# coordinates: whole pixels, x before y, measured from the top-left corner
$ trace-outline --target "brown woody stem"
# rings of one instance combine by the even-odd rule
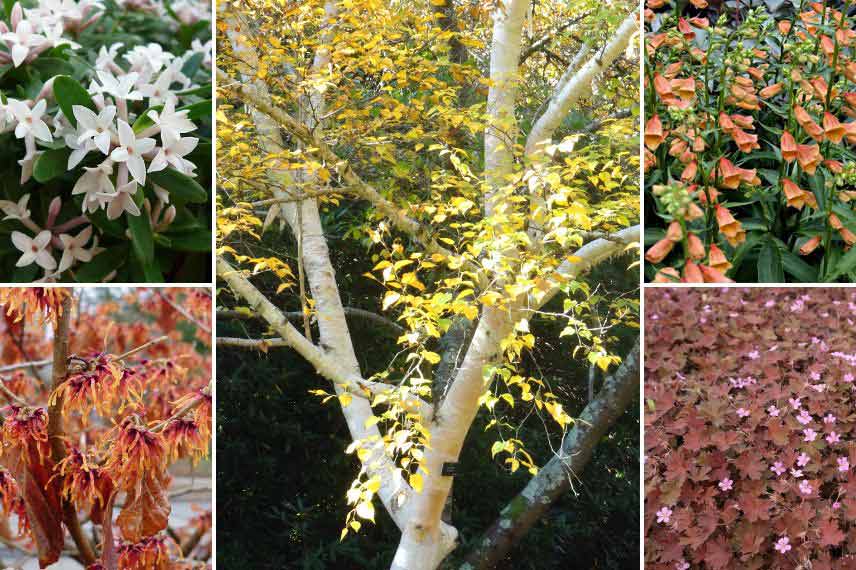
[[[151,346],[168,340],[168,336],[165,335],[147,342],[144,344],[130,350],[116,357],[115,360],[124,360],[142,351]]]
[[[67,371],[72,295],[67,295],[62,302],[62,313],[57,324],[55,335],[53,356],[52,389],[54,393],[66,379]],[[48,410],[49,421],[48,426],[48,435],[51,448],[51,454],[53,461],[58,465],[66,456],[63,407],[64,405],[64,395],[60,392]],[[67,498],[62,498],[63,520],[79,552],[80,558],[84,566],[88,566],[96,562],[96,557],[92,546],[83,532],[74,506]]]

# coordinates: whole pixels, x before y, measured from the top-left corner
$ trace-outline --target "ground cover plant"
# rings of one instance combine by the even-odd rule
[[[186,525],[175,526],[170,514],[176,498],[170,468],[178,461],[193,463],[208,455],[211,428],[210,293],[193,289],[134,290],[120,294],[102,289],[73,290],[64,288],[0,288],[0,340],[0,397],[3,401],[0,443],[0,532],[4,544],[19,561],[4,560],[4,568],[31,567],[35,558],[42,569],[62,559],[66,565],[73,559],[91,570],[152,570],[204,568],[210,555],[211,510],[198,510]]]
[[[4,2],[0,17],[0,212],[0,272],[17,282],[46,281],[202,282],[210,276],[211,212],[211,76],[210,7],[207,2],[184,0],[180,2],[91,0],[25,0]]]
[[[856,317],[856,293],[846,289],[655,289],[646,290],[645,429],[645,567],[657,570],[720,569],[724,568],[833,569],[853,567],[856,562],[856,354],[851,331]]]
[[[807,0],[726,2],[648,0],[645,11],[645,137],[646,277],[657,281],[720,282],[731,279],[743,282],[795,282],[854,281],[856,269],[856,215],[851,204],[856,195],[856,170],[853,145],[856,141],[856,37],[853,1],[812,2]]]

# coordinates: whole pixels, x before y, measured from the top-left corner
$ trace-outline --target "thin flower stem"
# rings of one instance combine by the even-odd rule
[[[154,427],[149,430],[156,433],[161,431],[173,420],[179,419],[197,408],[204,401],[204,397],[200,396],[185,404],[172,415],[156,424]],[[203,390],[203,394],[210,394],[211,386],[210,385]]]
[[[158,293],[161,299],[165,301],[169,305],[183,316],[205,332],[211,334],[211,328],[202,323],[192,316],[187,310],[173,302],[170,298],[162,293]]]

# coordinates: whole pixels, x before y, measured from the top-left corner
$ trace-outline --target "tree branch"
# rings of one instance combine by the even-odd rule
[[[609,67],[618,56],[626,47],[632,35],[637,29],[637,19],[638,15],[635,10],[626,18],[600,53],[585,64],[573,75],[559,85],[557,91],[551,98],[547,109],[535,123],[526,141],[525,149],[526,155],[532,155],[540,145],[551,138],[553,133],[565,118],[573,104],[588,93],[596,76]]]
[[[383,197],[373,186],[362,180],[346,160],[341,159],[326,143],[318,138],[314,132],[284,110],[274,105],[259,94],[254,86],[232,82],[228,76],[218,70],[218,79],[221,83],[220,90],[232,94],[271,118],[310,148],[311,146],[328,166],[334,169],[347,187],[356,195],[370,202],[391,221],[394,226],[423,245],[428,253],[439,253],[448,258],[455,258],[456,254],[440,245],[432,236],[432,230],[403,213],[400,208]]]
[[[333,382],[337,393],[348,391],[346,387],[357,385],[365,381],[356,374],[350,374],[342,369],[338,362],[314,345],[289,323],[281,311],[277,308],[237,270],[219,256],[216,259],[217,276],[225,281],[236,295],[244,299],[257,314],[262,317],[281,338],[285,342],[313,366],[317,373]],[[382,444],[375,448],[368,458],[362,464],[369,474],[378,473],[384,482],[378,494],[385,507],[400,528],[404,526],[405,520],[399,507],[412,491],[384,451]],[[372,412],[369,407],[365,417],[348,418],[348,411],[344,409],[353,437],[359,441],[375,435],[378,441],[383,442],[377,426],[357,425],[357,422],[364,422]]]
[[[157,293],[161,299],[187,319],[205,332],[209,334],[211,333],[211,328],[203,323],[200,322],[196,319],[185,309],[171,300],[170,298],[161,292]]]
[[[405,328],[391,320],[379,314],[363,309],[352,307],[342,307],[346,316],[362,319],[384,326],[399,334],[403,334],[407,332]],[[256,315],[234,310],[218,310],[215,315],[219,318],[250,319],[262,318]],[[283,312],[283,315],[290,320],[297,320],[302,319],[303,315],[300,311]]]
[[[64,395],[56,391],[66,379],[67,369],[72,295],[67,295],[62,302],[62,313],[58,321],[55,332],[53,358],[52,393],[57,395],[48,410],[48,434],[51,450],[51,457],[55,464],[60,463],[65,457],[66,453],[65,449],[64,414]],[[96,562],[96,558],[93,549],[82,529],[74,506],[67,498],[63,497],[62,502],[63,520],[74,542],[78,549],[81,560],[86,567]]]
[[[549,31],[542,37],[534,41],[526,48],[522,52],[519,59],[519,64],[522,65],[526,60],[537,52],[548,47],[556,37],[568,28],[580,22],[590,14],[590,12],[585,12],[579,16],[566,21],[558,26],[554,29]]]
[[[596,398],[587,405],[565,438],[560,452],[550,460],[516,497],[509,502],[498,518],[480,540],[476,541],[477,547],[471,552],[461,570],[487,570],[494,567],[549,509],[556,500],[570,489],[573,477],[578,477],[589,461],[597,443],[638,394],[640,363],[640,347],[638,337],[633,348],[613,375],[607,377]]]

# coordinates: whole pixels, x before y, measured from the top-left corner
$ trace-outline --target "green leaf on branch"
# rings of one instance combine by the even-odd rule
[[[77,121],[73,113],[73,105],[80,105],[86,107],[97,113],[97,109],[87,90],[77,81],[66,75],[59,75],[54,80],[53,87],[54,95],[58,104],[64,115],[75,128],[77,125]]]

